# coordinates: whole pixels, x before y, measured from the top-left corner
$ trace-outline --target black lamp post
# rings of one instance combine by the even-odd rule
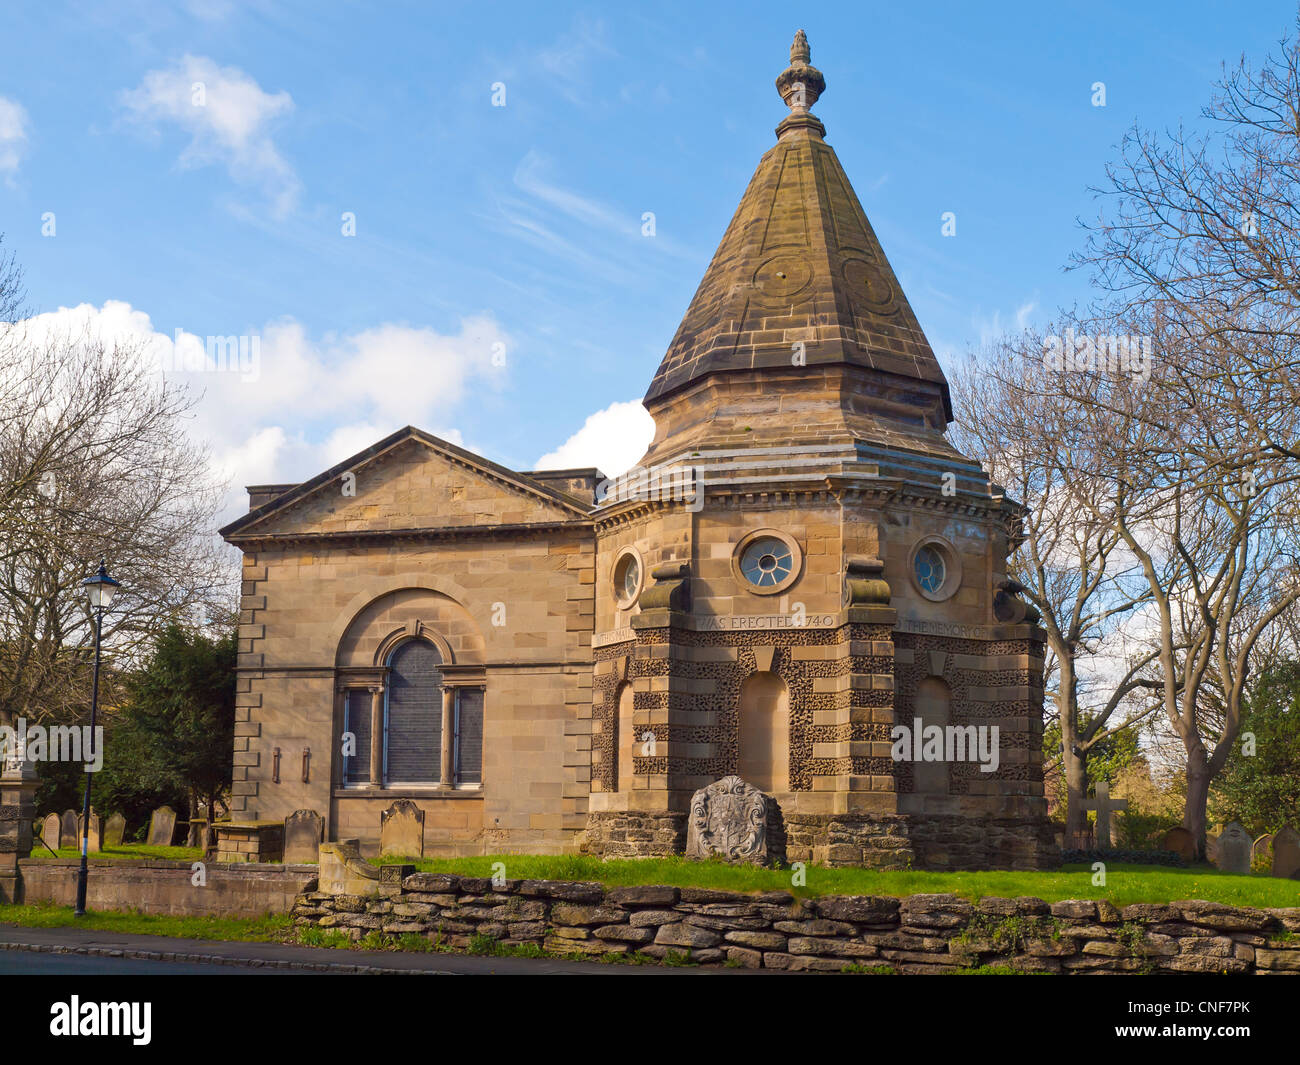
[[[92,693],[91,744],[95,743],[99,672],[103,614],[110,604],[119,582],[109,576],[102,558],[97,573],[83,582],[91,606],[95,613],[95,651]],[[84,916],[86,911],[88,864],[88,841],[90,824],[92,775],[87,767],[83,807],[80,861],[75,912],[75,916]]]

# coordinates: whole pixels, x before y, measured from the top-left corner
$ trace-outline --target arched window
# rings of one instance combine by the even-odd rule
[[[940,677],[929,676],[923,679],[918,686],[914,706],[914,716],[921,719],[923,730],[929,726],[937,726],[944,731],[950,723],[950,688]],[[913,761],[913,793],[948,796],[950,788],[950,765],[946,759]]]
[[[389,656],[386,690],[384,753],[385,780],[389,783],[416,784],[436,783],[440,780],[442,740],[442,657],[434,645],[422,639],[408,639],[399,644]]]
[[[618,790],[626,792],[632,789],[634,778],[633,758],[637,752],[638,739],[634,722],[634,698],[633,687],[630,682],[625,682],[619,686],[617,694],[617,722],[615,740],[617,747],[616,757]]]
[[[788,690],[786,684],[777,674],[770,672],[754,672],[742,684],[739,701],[739,776],[764,792],[783,792],[789,790],[790,719]]]

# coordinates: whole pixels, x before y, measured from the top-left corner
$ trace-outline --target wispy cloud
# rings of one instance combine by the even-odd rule
[[[222,164],[237,185],[260,187],[270,200],[275,215],[283,217],[294,208],[301,187],[298,177],[275,144],[270,131],[277,121],[293,111],[294,105],[289,92],[266,93],[252,77],[236,67],[221,67],[209,58],[187,54],[172,67],[148,72],[137,89],[125,91],[120,99],[132,119],[155,134],[162,125],[173,125],[189,133],[190,141],[179,157],[179,165],[188,168]]]
[[[0,174],[10,179],[15,174],[26,149],[28,140],[27,129],[28,117],[24,108],[14,100],[0,96]]]
[[[577,16],[569,30],[549,46],[542,49],[536,54],[536,63],[542,73],[570,103],[581,106],[591,106],[601,102],[593,91],[592,64],[599,58],[613,58],[619,55],[609,42],[607,27],[603,21]]]
[[[513,187],[520,195],[504,195],[498,198],[496,222],[508,233],[544,251],[596,272],[604,278],[627,282],[644,277],[644,271],[657,258],[692,259],[694,254],[662,231],[662,220],[656,218],[650,236],[645,229],[644,210],[620,208],[567,188],[548,177],[550,162],[536,151],[529,151],[517,166],[513,176]]]

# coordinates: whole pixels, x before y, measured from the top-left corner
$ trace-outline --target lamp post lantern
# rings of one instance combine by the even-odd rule
[[[95,614],[95,650],[92,689],[91,744],[95,743],[99,675],[103,613],[110,605],[119,582],[109,576],[103,558],[95,575],[83,581],[90,605]],[[86,904],[88,869],[88,843],[90,824],[92,774],[87,764],[83,808],[80,856],[75,915],[84,917]]]

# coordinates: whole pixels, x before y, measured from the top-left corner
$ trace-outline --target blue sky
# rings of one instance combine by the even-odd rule
[[[212,373],[189,375],[204,394],[194,428],[235,483],[303,479],[408,422],[449,437],[512,467],[602,461],[609,473],[640,455],[646,423],[623,405],[641,397],[784,108],[773,87],[795,29],[803,27],[829,87],[816,108],[934,348],[946,362],[997,329],[1039,319],[1087,295],[1085,277],[1062,271],[1114,147],[1132,121],[1158,128],[1196,119],[1224,60],[1263,55],[1295,20],[1294,2],[1141,4],[818,3],[795,15],[788,4],[455,4],[303,2],[48,3],[8,9],[0,77],[0,231],[25,268],[32,306],[51,322],[81,320],[133,336],[258,335],[262,347],[258,382]],[[957,213],[957,236],[941,236],[943,212]],[[1106,107],[1091,106],[1095,81],[1106,83]],[[341,234],[343,212],[355,213],[356,236]],[[493,83],[505,84],[505,107],[492,107]],[[642,235],[643,212],[655,213],[655,235]],[[55,235],[42,236],[44,214],[54,212]],[[205,86],[202,107],[190,98],[196,80]]]

